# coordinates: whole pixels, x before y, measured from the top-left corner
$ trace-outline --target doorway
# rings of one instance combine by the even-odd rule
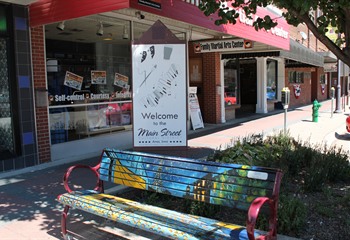
[[[256,112],[257,96],[257,63],[256,59],[252,58],[253,59],[240,59],[239,62],[239,73],[238,71],[240,81],[241,95],[241,106],[236,112],[236,116],[237,118],[245,116]]]

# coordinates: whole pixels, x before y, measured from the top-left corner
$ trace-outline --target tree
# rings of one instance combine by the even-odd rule
[[[227,24],[235,24],[236,20],[239,16],[237,9],[242,8],[247,16],[252,19],[251,15],[256,13],[257,7],[266,7],[271,4],[284,11],[282,15],[290,25],[297,26],[303,22],[320,42],[321,42],[336,56],[350,67],[350,0],[237,0],[233,1],[219,0],[203,0],[198,8],[207,16],[217,14],[218,18],[215,22],[216,25]],[[255,30],[264,29],[268,30],[277,25],[277,22],[269,16],[264,16],[263,18],[259,17],[254,21]],[[331,25],[336,31],[338,38],[334,41],[326,35]],[[317,11],[321,14],[316,15]]]

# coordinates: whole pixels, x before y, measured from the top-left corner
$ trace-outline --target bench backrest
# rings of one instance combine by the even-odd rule
[[[153,154],[126,151],[111,149],[105,149],[102,154],[100,168],[100,179],[104,181],[111,181],[115,183],[127,186],[171,195],[184,198],[242,209],[248,209],[251,203],[255,198],[264,196],[275,199],[278,198],[280,181],[282,176],[280,170],[251,166],[211,162],[200,160],[177,157],[171,157]]]

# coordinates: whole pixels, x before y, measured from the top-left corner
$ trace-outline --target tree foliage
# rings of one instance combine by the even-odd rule
[[[264,8],[272,4],[283,11],[282,16],[286,19],[287,23],[294,26],[304,23],[317,39],[321,42],[343,62],[350,66],[350,1],[348,0],[236,0],[232,1],[220,0],[202,0],[199,9],[207,16],[214,14],[219,15],[215,23],[216,25],[226,24],[236,24],[236,21],[239,16],[238,8],[243,9],[247,17],[252,19],[252,14],[256,13],[258,7]],[[253,24],[256,30],[263,29],[268,30],[277,25],[277,21],[269,16],[265,16],[256,18]],[[339,35],[335,42],[326,36],[330,26],[336,29],[336,33]]]

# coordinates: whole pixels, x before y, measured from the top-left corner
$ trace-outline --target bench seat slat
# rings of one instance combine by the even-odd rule
[[[156,187],[166,186],[166,188],[177,189],[181,190],[185,192],[187,191],[191,191],[191,188],[199,187],[207,191],[211,190],[214,191],[220,191],[225,192],[228,194],[249,194],[253,196],[271,196],[273,189],[265,188],[251,187],[247,185],[231,184],[232,183],[218,182],[209,180],[205,180],[205,185],[203,180],[198,180],[190,178],[180,178],[182,179],[177,178],[173,180],[172,179],[152,178],[142,178],[148,183],[144,185],[143,182],[140,183],[133,179],[127,181],[130,181],[130,186],[134,188],[136,184],[137,189],[138,188],[143,189],[148,186],[154,186],[151,188],[158,188]],[[121,176],[117,176],[112,178],[112,182],[119,184],[122,184],[120,183],[126,179]],[[161,181],[162,185],[158,184],[157,181]],[[141,187],[137,187],[138,183]],[[136,176],[135,174],[130,176]]]
[[[272,190],[268,190],[261,188],[249,188],[245,186],[242,186],[231,184],[220,183],[208,181],[208,184],[203,186],[191,185],[173,181],[162,180],[162,185],[157,185],[157,179],[150,181],[145,186],[139,187],[143,184],[132,180],[126,182],[124,178],[119,178],[117,177],[112,181],[117,184],[126,184],[131,187],[142,189],[151,189],[156,192],[165,193],[167,189],[170,193],[175,190],[180,190],[184,195],[188,192],[194,192],[190,189],[196,188],[207,192],[209,196],[214,197],[222,196],[231,198],[235,195],[239,196],[240,194],[246,198],[253,198],[261,196],[272,196]],[[221,184],[225,186],[220,187]]]
[[[237,208],[243,210],[247,210],[252,202],[257,196],[248,195],[242,194],[228,194],[224,191],[218,191],[211,194],[212,195],[200,194],[198,191],[198,194],[190,192],[189,193],[180,189],[172,189],[168,187],[165,188],[152,185],[147,185],[146,189],[141,188],[139,189],[170,195],[176,197],[182,198],[186,198],[190,200],[194,200],[219,205]],[[131,182],[123,183],[123,185],[136,188]],[[115,181],[116,184],[121,184],[122,182]]]
[[[132,167],[128,167],[130,175],[142,177],[147,182],[152,182],[156,179],[159,179],[177,182],[185,184],[196,182],[204,180],[217,185],[223,184],[226,186],[234,185],[232,186],[242,186],[252,188],[257,188],[270,189],[272,190],[274,186],[274,182],[264,181],[260,180],[241,177],[237,177],[236,175],[230,175],[229,172],[221,174],[213,174],[199,173],[195,174],[187,175],[181,171],[177,172],[173,169],[152,169],[148,168],[138,169]],[[116,169],[115,165],[111,168],[115,170],[111,173],[114,178],[120,178],[119,174],[124,174],[120,169]],[[106,179],[109,177],[108,174],[111,174],[106,170],[101,168],[100,174],[105,176],[100,176]],[[215,187],[214,185],[211,186]]]
[[[202,160],[182,158],[163,156],[160,155],[158,156],[135,152],[130,152],[130,154],[126,151],[123,152],[118,150],[108,149],[108,156],[106,153],[105,158],[116,159],[120,161],[125,161],[125,166],[128,162],[131,164],[136,164],[142,162],[143,165],[148,164],[154,165],[158,165],[164,167],[168,166],[173,168],[186,169],[194,171],[210,172],[215,173],[219,173],[226,170],[226,171],[235,169],[240,170],[248,170],[267,173],[271,177],[267,180],[274,181],[275,177],[276,170],[260,167],[234,164],[230,164],[211,162],[206,161]],[[237,174],[241,173],[238,170]]]
[[[170,159],[176,162],[183,163],[191,163],[196,164],[199,162],[204,165],[221,167],[225,167],[226,166],[231,168],[233,167],[239,169],[243,167],[247,167],[251,169],[255,169],[259,170],[260,169],[264,171],[269,172],[269,171],[273,173],[276,172],[276,169],[266,167],[252,166],[238,164],[230,163],[221,163],[196,159],[186,158],[171,156],[167,156],[163,155],[132,151],[128,151],[116,149],[105,148],[104,151],[104,156],[107,157],[126,159],[132,160],[133,159],[137,159],[142,156],[142,160],[151,161],[155,159]],[[121,154],[118,158],[117,154]],[[124,157],[119,157],[122,155],[124,155]]]
[[[209,240],[220,239],[247,239],[247,234],[244,227],[237,225],[230,224],[207,218],[180,213],[175,211],[164,209],[105,194],[98,194],[94,191],[87,191],[83,192],[76,192],[63,194],[58,197],[58,201],[66,205],[110,219],[131,226],[135,226],[147,231],[151,231],[163,236],[178,239],[205,239]],[[262,234],[262,232],[256,231],[256,237]]]

